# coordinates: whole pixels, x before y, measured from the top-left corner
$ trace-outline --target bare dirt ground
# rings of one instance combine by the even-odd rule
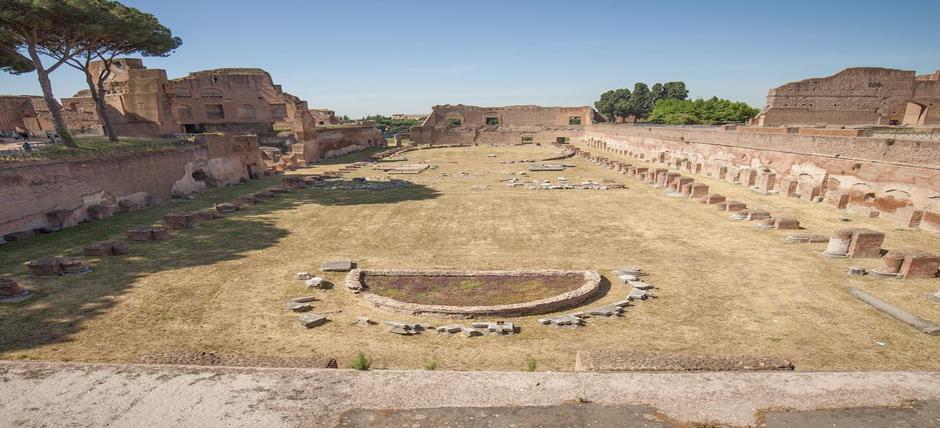
[[[576,167],[562,172],[528,172],[530,178],[551,179],[564,176],[570,181],[613,179],[629,187],[615,190],[527,190],[505,186],[506,173],[525,171],[525,164],[503,164],[506,160],[537,159],[555,154],[553,147],[445,148],[406,153],[407,163],[426,162],[437,167],[418,175],[395,176],[416,183],[412,188],[385,191],[306,189],[196,229],[178,232],[168,241],[132,245],[131,256],[93,261],[95,272],[77,277],[42,279],[27,277],[23,262],[43,255],[74,254],[88,241],[118,237],[125,227],[157,220],[160,211],[131,214],[0,247],[0,268],[34,291],[37,297],[24,303],[0,306],[0,358],[125,362],[158,352],[213,352],[227,355],[336,358],[341,367],[361,351],[374,360],[373,368],[422,368],[431,359],[447,370],[522,370],[530,358],[538,361],[537,370],[572,370],[577,350],[615,349],[712,355],[778,356],[792,361],[798,370],[883,370],[940,368],[940,341],[900,323],[855,300],[846,291],[855,286],[929,320],[940,321],[940,306],[926,297],[940,287],[940,280],[889,280],[845,275],[849,265],[877,266],[878,260],[829,259],[819,256],[826,244],[785,244],[783,231],[762,231],[694,201],[663,197],[663,191],[575,158]],[[535,316],[512,319],[522,329],[518,335],[499,337],[396,336],[379,326],[352,326],[357,315],[383,320],[443,323],[452,321],[409,317],[372,308],[341,287],[313,292],[292,277],[296,271],[315,271],[323,260],[347,258],[371,269],[594,269],[611,278],[610,270],[636,264],[647,270],[657,298],[631,307],[625,317],[599,320],[577,330],[539,326]],[[724,195],[776,213],[788,213],[800,219],[807,232],[826,234],[845,226],[868,227],[887,232],[886,248],[912,247],[940,253],[940,240],[924,232],[895,230],[887,221],[854,217],[847,223],[836,218],[852,215],[825,205],[781,197],[760,195],[728,183],[697,177]],[[332,322],[308,331],[283,307],[287,299],[315,293],[314,312],[327,313]],[[173,210],[219,201],[277,182],[272,178],[260,183],[222,189],[160,209]],[[610,292],[587,308],[623,299],[628,290],[613,278]],[[353,175],[380,177],[382,173],[365,168]],[[342,284],[343,273],[324,275],[333,284]],[[337,165],[321,165],[303,172],[335,169]]]

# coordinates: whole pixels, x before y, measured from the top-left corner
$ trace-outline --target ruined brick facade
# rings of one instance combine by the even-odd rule
[[[70,226],[94,217],[90,210],[101,206],[115,207],[126,198],[145,198],[152,201],[166,200],[173,196],[183,196],[207,187],[217,187],[235,183],[261,175],[263,166],[256,136],[203,135],[199,137],[196,144],[142,154],[132,154],[104,158],[16,164],[0,168],[0,200],[5,201],[0,206],[0,235],[27,230]]]
[[[177,79],[168,79],[164,70],[146,68],[140,59],[118,59],[112,65],[112,74],[104,83],[109,116],[117,134],[124,136],[157,136],[185,133],[219,132],[270,135],[280,132],[289,133],[291,141],[302,144],[304,161],[311,162],[327,157],[327,153],[337,149],[335,139],[329,140],[322,150],[318,146],[317,125],[335,125],[339,123],[332,111],[324,109],[309,109],[306,101],[284,91],[265,70],[254,68],[227,68],[199,71]],[[82,130],[100,126],[93,101],[87,89],[73,97],[63,99],[63,111],[67,124],[71,129]],[[368,135],[357,129],[345,133],[350,136],[362,136],[362,139],[344,138],[342,144],[361,148],[381,143],[377,133]],[[103,63],[94,61],[90,70],[96,77]]]
[[[805,135],[798,133],[762,133],[708,129],[614,125],[592,125],[587,127],[580,140],[595,148],[610,150],[650,162],[679,166],[686,165],[685,170],[749,186],[765,192],[772,191],[782,196],[798,197],[808,201],[823,201],[868,216],[881,216],[906,227],[917,226],[925,230],[940,232],[940,153],[931,142],[885,138]]]
[[[543,107],[531,105],[498,107],[482,107],[459,105],[440,105],[432,107],[432,112],[420,126],[411,129],[411,140],[418,144],[510,144],[555,142],[560,138],[565,139],[580,136],[583,132],[585,126],[602,120],[591,107]]]
[[[900,125],[921,126],[940,125],[940,71],[931,74],[918,76],[912,71],[870,67],[846,69],[830,77],[808,79],[790,83],[770,90],[767,99],[767,106],[753,121],[754,125],[767,126],[794,125]]]

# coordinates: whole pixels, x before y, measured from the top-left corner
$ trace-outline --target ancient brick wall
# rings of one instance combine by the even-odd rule
[[[915,76],[915,72],[883,68],[866,67],[846,69],[832,76],[821,78],[813,78],[787,84],[770,90],[767,99],[767,106],[754,120],[754,124],[765,126],[796,125],[878,125],[901,124],[919,126],[940,124],[940,81],[931,77],[936,75]]]
[[[560,138],[572,138],[581,134],[585,125],[593,123],[595,115],[591,107],[542,107],[533,105],[498,107],[482,107],[458,105],[433,106],[432,112],[422,125],[411,129],[412,140],[419,144],[519,144],[525,142],[542,143],[553,142]]]
[[[921,216],[914,211],[922,211],[921,228],[940,230],[940,223],[930,219],[940,220],[940,143],[932,141],[912,141],[878,138],[801,135],[797,133],[758,133],[672,127],[655,127],[612,125],[593,125],[587,127],[581,140],[593,146],[619,151],[649,161],[660,161],[672,164],[687,163],[704,174],[715,175],[722,170],[731,175],[754,172],[757,176],[764,174],[775,174],[774,189],[784,195],[786,186],[795,185],[798,193],[805,199],[822,198],[831,192],[845,194],[848,208],[884,214],[888,218],[911,210],[910,216]],[[833,193],[829,199],[840,200]]]
[[[209,136],[201,144],[162,151],[133,154],[96,159],[20,164],[0,168],[0,229],[0,235],[27,230],[51,227],[47,213],[64,210],[69,212],[68,225],[89,219],[87,208],[93,205],[115,205],[122,199],[133,195],[148,194],[150,199],[157,201],[169,199],[174,193],[185,194],[215,185],[233,184],[249,178],[251,172],[260,173],[263,167],[256,137],[245,138],[235,137]],[[202,172],[196,176],[202,180],[194,180],[193,174],[196,170]]]
[[[316,138],[318,154],[318,159],[324,159],[368,148],[386,145],[386,141],[374,126],[368,125],[360,126],[346,126],[319,128],[317,129]]]

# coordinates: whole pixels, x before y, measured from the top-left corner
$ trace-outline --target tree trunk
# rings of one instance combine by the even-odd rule
[[[100,81],[96,86],[93,79],[87,68],[83,70],[92,97],[96,107],[96,111],[102,126],[103,132],[110,142],[117,142],[118,140],[117,136],[115,133],[109,117],[107,115],[107,106],[104,87],[102,86]]]
[[[72,148],[78,148],[67,128],[61,114],[61,106],[53,95],[51,83],[47,71],[43,66],[36,50],[35,46],[29,46],[29,53],[34,64],[44,99],[51,114],[56,132],[62,139],[65,146]]]

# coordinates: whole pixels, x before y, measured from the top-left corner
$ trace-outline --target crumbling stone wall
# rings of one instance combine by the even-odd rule
[[[350,126],[324,127],[317,128],[315,138],[304,142],[300,144],[300,149],[295,151],[301,153],[303,158],[308,162],[313,162],[373,147],[378,147],[386,145],[386,140],[374,126],[368,125],[354,125]]]
[[[598,118],[591,107],[542,107],[533,105],[498,107],[482,107],[459,105],[440,105],[432,107],[432,112],[420,126],[411,129],[411,140],[418,144],[510,144],[555,142],[560,138],[574,138],[582,134],[585,125],[594,123]]]
[[[310,113],[315,121],[316,125],[321,126],[325,126],[336,125],[341,124],[339,120],[336,116],[334,110],[322,109],[309,109]]]
[[[185,77],[169,80],[164,70],[146,68],[140,59],[117,59],[112,66],[112,75],[104,83],[108,108],[107,113],[119,135],[132,136],[159,136],[183,132],[196,133],[204,132],[253,133],[270,134],[277,130],[293,131],[299,140],[304,140],[303,134],[312,134],[315,121],[309,113],[306,101],[283,91],[280,85],[274,83],[269,73],[257,68],[225,68],[193,72]],[[64,116],[76,119],[67,124],[72,129],[86,128],[97,123],[97,113],[88,90],[82,90],[72,97],[63,99]],[[103,64],[99,62],[92,62],[91,71],[96,76]]]
[[[772,189],[782,195],[796,196],[809,200],[833,199],[841,207],[890,218],[897,217],[899,222],[910,222],[912,216],[916,216],[922,229],[940,231],[940,152],[932,142],[860,137],[818,136],[789,133],[772,134],[705,129],[611,125],[593,125],[587,127],[581,140],[594,147],[617,151],[650,162],[661,162],[673,165],[687,165],[690,170],[732,181],[745,176],[754,178],[774,174]]]
[[[12,165],[0,168],[0,229],[0,235],[36,229],[56,229],[90,219],[88,209],[95,205],[116,206],[122,199],[130,199],[143,204],[150,204],[173,197],[185,195],[204,188],[238,183],[260,173],[262,165],[256,137],[233,137],[213,135],[203,137],[199,144],[187,147],[89,160],[76,160]],[[194,184],[200,177],[203,184]],[[63,224],[53,224],[59,218]],[[50,213],[56,213],[55,218],[50,218]]]
[[[940,124],[940,72],[916,77],[914,71],[869,67],[846,69],[832,76],[821,78],[813,78],[787,84],[770,90],[765,109],[753,120],[753,124],[764,126],[797,125],[881,125],[900,124],[916,126]]]

